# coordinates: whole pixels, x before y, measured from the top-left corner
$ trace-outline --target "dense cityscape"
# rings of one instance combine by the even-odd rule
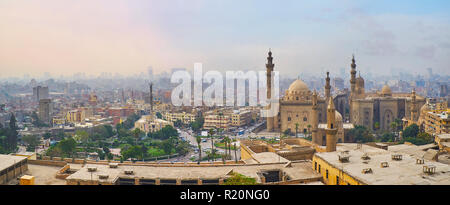
[[[38,14],[20,18],[12,13],[1,14],[0,27],[5,26],[5,34],[0,36],[0,185],[450,185],[450,154],[449,85],[450,80],[448,54],[450,48],[445,35],[446,24],[431,18],[420,21],[415,17],[379,16],[379,10],[367,6],[371,13],[352,5],[345,9],[311,6],[328,17],[308,13],[301,18],[306,29],[286,19],[297,19],[297,10],[275,8],[277,15],[269,18],[243,12],[253,30],[241,24],[241,20],[219,13],[216,20],[225,22],[210,33],[195,37],[191,32],[210,26],[212,20],[186,14],[212,12],[197,4],[189,5],[178,3],[173,7],[164,3],[142,6],[150,10],[155,6],[165,12],[149,12],[132,2],[124,12],[123,7],[111,3],[111,10],[101,10],[96,19],[84,19],[79,10],[95,15],[97,10],[88,6],[66,10],[66,5],[56,10],[63,19],[45,16],[47,9],[38,3],[30,5]],[[266,32],[256,39],[253,34],[267,28],[266,23],[290,34]],[[38,28],[39,23],[51,25],[47,32],[25,35],[27,29]],[[407,41],[403,34],[403,23],[418,30]],[[178,24],[183,18],[189,19],[191,24],[174,28],[167,25]],[[214,8],[236,8],[228,3],[212,4]],[[10,9],[16,11],[28,10],[10,2]],[[325,25],[328,32],[317,32],[316,24]],[[198,44],[199,50],[189,50],[191,40]],[[35,47],[21,44],[23,35]],[[428,43],[437,38],[433,45],[424,48],[421,41]],[[402,14],[403,7],[391,6]],[[152,39],[143,43],[135,39]],[[442,14],[440,8],[434,8],[437,14]],[[149,33],[141,29],[152,27]],[[181,36],[172,34],[184,30]],[[11,26],[4,22],[17,22]],[[211,46],[219,49],[204,49]],[[279,40],[272,39],[280,34]]]

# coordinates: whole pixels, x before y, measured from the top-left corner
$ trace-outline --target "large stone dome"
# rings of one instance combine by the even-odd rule
[[[298,79],[296,80],[290,85],[288,90],[290,93],[301,92],[309,91],[309,89],[305,82],[301,81],[303,80]]]

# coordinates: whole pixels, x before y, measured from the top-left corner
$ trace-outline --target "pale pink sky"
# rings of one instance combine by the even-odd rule
[[[207,70],[263,69],[268,48],[274,52],[276,69],[286,74],[299,75],[303,72],[319,73],[324,70],[337,71],[343,67],[348,68],[352,53],[356,53],[358,66],[364,72],[389,72],[393,69],[411,70],[416,73],[426,73],[425,68],[432,67],[435,73],[449,74],[450,60],[450,24],[448,12],[448,1],[403,1],[352,1],[348,0],[332,1],[293,1],[287,0],[280,3],[267,0],[254,1],[196,0],[140,1],[110,0],[1,0],[0,5],[0,77],[29,75],[38,77],[47,71],[56,76],[83,72],[96,75],[104,72],[130,74],[144,72],[151,65],[156,73],[179,67],[191,69],[195,62],[202,62]],[[431,8],[423,11],[419,9],[427,6]]]

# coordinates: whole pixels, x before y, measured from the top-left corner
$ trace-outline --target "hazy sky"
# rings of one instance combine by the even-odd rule
[[[296,76],[305,72],[321,74],[326,70],[337,73],[343,67],[348,68],[351,61],[351,54],[355,53],[358,66],[362,73],[389,73],[393,70],[411,71],[415,73],[425,73],[428,67],[432,67],[434,73],[450,74],[450,0],[425,1],[421,0],[363,0],[359,1],[341,0],[328,1],[220,0],[122,0],[0,0],[0,77],[31,75],[40,77],[45,71],[57,76],[83,72],[96,75],[103,72],[127,74],[146,73],[148,67],[152,66],[155,73],[181,67],[192,69],[195,62],[201,62],[206,70],[264,69],[268,49],[272,48],[276,70],[284,74]]]

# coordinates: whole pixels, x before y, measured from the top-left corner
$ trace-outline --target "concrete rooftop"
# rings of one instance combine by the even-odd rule
[[[340,144],[337,152],[328,152],[316,153],[316,155],[329,163],[333,166],[343,171],[354,178],[366,184],[375,185],[401,185],[424,184],[450,184],[450,166],[442,163],[426,160],[424,164],[416,164],[417,156],[399,152],[388,151],[366,145],[362,145],[362,148],[357,149],[357,144],[348,143],[346,144]],[[343,163],[339,161],[338,155],[342,151],[349,151],[349,162]],[[436,171],[435,174],[430,175],[423,173],[423,165],[427,166],[432,165],[436,167]],[[402,154],[402,160],[396,161],[391,158],[392,154]],[[364,168],[372,168],[372,173],[367,174],[361,173]],[[364,160],[360,158],[366,153],[370,158],[370,160]],[[389,167],[383,168],[381,166],[381,162],[388,162]],[[406,146],[398,146],[398,148],[404,147]]]
[[[290,180],[297,180],[321,177],[312,169],[310,161],[299,161],[297,162],[292,162],[290,167],[285,167],[286,163],[259,164],[243,165],[226,165],[204,166],[182,166],[178,167],[162,166],[136,166],[120,165],[116,168],[110,168],[109,165],[88,164],[75,173],[65,179],[69,180],[73,179],[78,180],[95,180],[113,183],[118,177],[129,178],[136,178],[134,177],[150,179],[176,179],[187,180],[208,179],[212,179],[227,178],[229,173],[234,172],[242,174],[246,176],[255,178],[260,183],[260,179],[257,173],[263,170],[267,170],[278,169],[284,171],[289,176]],[[97,167],[97,171],[93,172],[88,172],[87,167]],[[132,175],[127,175],[123,172],[130,169],[135,173]],[[105,174],[109,175],[107,179],[99,179],[99,175],[103,175]]]
[[[27,158],[25,157],[19,156],[5,155],[1,155],[0,153],[0,171],[5,169],[25,159]]]

